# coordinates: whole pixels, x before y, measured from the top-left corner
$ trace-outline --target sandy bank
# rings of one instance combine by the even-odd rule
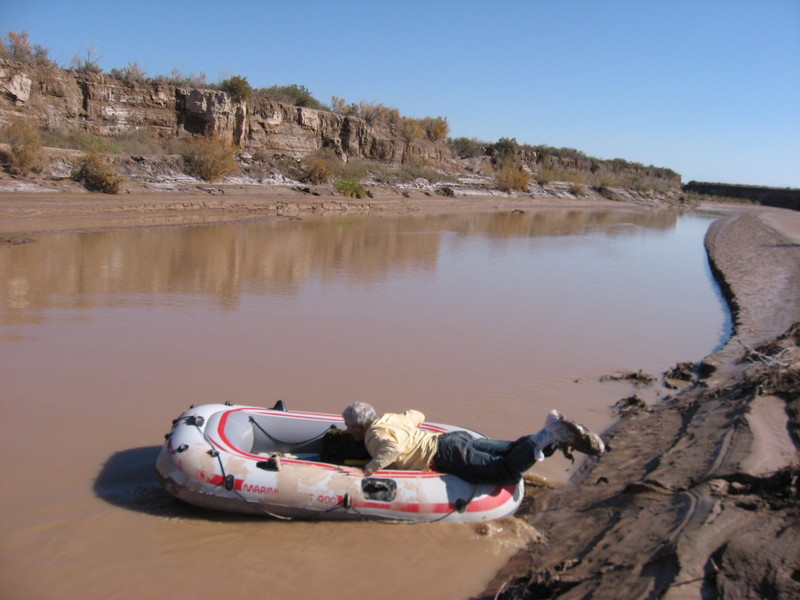
[[[705,360],[700,378],[652,410],[626,415],[604,436],[611,450],[599,460],[587,463],[569,486],[536,496],[527,519],[540,531],[544,539],[517,555],[481,598],[800,598],[800,501],[798,494],[800,407],[800,326],[783,335],[800,317],[800,213],[769,209],[740,209],[714,223],[707,236],[708,254],[734,308],[735,335],[724,348]]]
[[[375,215],[507,210],[555,207],[584,208],[608,207],[613,209],[667,206],[667,200],[638,198],[629,202],[611,201],[595,193],[578,198],[567,193],[532,195],[528,194],[464,195],[449,198],[416,190],[402,194],[388,189],[375,191],[372,198],[352,199],[339,195],[324,195],[287,187],[219,186],[198,185],[190,192],[149,192],[108,195],[72,191],[0,192],[0,234],[65,230],[223,222],[252,218],[300,218],[313,215],[371,214]]]

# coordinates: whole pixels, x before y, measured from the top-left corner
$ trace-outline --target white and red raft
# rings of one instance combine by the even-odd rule
[[[320,461],[321,441],[330,428],[344,429],[342,418],[338,415],[289,411],[280,402],[272,409],[238,405],[210,404],[191,408],[175,420],[157,459],[156,469],[162,485],[174,496],[193,505],[223,511],[264,515],[280,518],[355,519],[375,519],[426,522],[441,521],[470,522],[491,520],[511,515],[517,510],[523,497],[523,481],[514,486],[471,484],[453,475],[432,471],[381,470],[363,479],[338,466]],[[448,425],[425,423],[421,427],[432,432],[465,431],[475,437],[483,437],[473,431]]]

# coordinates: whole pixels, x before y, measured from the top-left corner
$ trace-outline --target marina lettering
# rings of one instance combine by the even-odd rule
[[[243,483],[243,491],[261,494],[277,494],[278,490],[270,486],[252,485],[254,484]]]

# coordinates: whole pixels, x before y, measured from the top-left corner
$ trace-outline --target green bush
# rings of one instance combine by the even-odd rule
[[[107,156],[97,152],[89,152],[84,157],[79,164],[78,168],[73,172],[72,179],[79,182],[83,183],[86,188],[92,191],[96,191],[111,194],[119,194],[123,189],[124,179],[117,173]]]
[[[367,193],[364,187],[355,179],[350,177],[339,179],[335,184],[336,189],[345,196],[360,199],[364,197]]]
[[[16,118],[5,128],[4,135],[10,147],[7,163],[8,171],[13,174],[26,175],[33,171],[39,170],[42,156],[42,146],[40,133],[37,127],[20,118]]]
[[[459,158],[471,158],[483,156],[486,154],[487,143],[478,140],[474,138],[458,137],[460,138],[450,139],[450,146]]]
[[[313,97],[310,91],[302,85],[293,84],[285,86],[273,86],[269,88],[260,88],[254,92],[254,96],[264,98],[291,105],[316,109],[324,109],[323,104]]]
[[[230,94],[235,102],[248,100],[252,96],[253,91],[246,77],[237,76],[233,76],[230,78],[222,81],[220,85],[222,90]]]

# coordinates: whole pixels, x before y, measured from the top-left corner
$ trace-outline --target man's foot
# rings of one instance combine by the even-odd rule
[[[605,445],[600,437],[583,426],[563,417],[557,410],[552,410],[547,416],[544,429],[550,434],[552,447],[563,452],[566,457],[574,461],[572,449],[591,456],[597,456],[605,452]]]

